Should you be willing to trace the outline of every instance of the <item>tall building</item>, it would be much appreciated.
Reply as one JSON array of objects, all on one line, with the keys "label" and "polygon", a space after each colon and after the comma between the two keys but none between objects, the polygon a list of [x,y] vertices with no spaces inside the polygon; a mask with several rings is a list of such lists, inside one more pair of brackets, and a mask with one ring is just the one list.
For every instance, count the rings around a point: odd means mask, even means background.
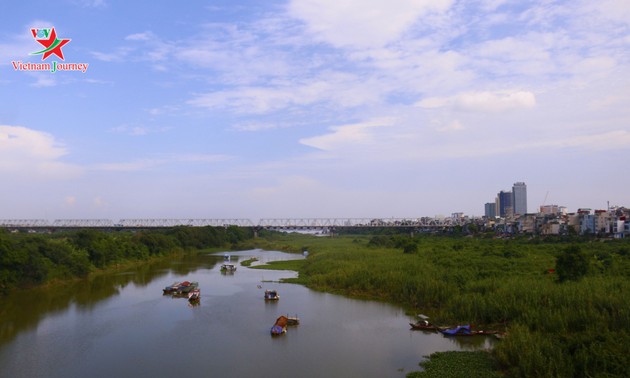
[{"label": "tall building", "polygon": [[523,215],[527,213],[527,188],[525,182],[515,182],[512,188],[512,201],[513,213]]},{"label": "tall building", "polygon": [[486,203],[485,206],[484,213],[487,218],[493,218],[497,216],[496,211],[496,203]]},{"label": "tall building", "polygon": [[512,216],[513,214],[512,196],[512,192],[508,191],[500,191],[497,195],[497,212],[500,217],[505,217]]}]

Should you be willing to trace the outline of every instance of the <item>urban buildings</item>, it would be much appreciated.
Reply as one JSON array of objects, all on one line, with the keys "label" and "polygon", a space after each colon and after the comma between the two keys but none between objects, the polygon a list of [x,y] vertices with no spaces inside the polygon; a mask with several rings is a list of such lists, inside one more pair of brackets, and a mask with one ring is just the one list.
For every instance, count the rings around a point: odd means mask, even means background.
[{"label": "urban buildings", "polygon": [[487,217],[511,217],[515,215],[523,215],[527,213],[527,185],[523,182],[517,182],[513,184],[512,191],[500,191],[495,198],[495,203],[486,203],[484,207],[484,215]]}]

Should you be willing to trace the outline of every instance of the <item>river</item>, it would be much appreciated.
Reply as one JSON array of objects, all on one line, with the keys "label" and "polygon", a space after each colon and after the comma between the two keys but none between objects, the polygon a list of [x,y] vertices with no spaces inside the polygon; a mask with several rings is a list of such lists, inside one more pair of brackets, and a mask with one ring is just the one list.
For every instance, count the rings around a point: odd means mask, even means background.
[{"label": "river", "polygon": [[[434,351],[471,350],[491,347],[492,341],[483,336],[463,338],[446,338],[440,334],[409,330],[410,319],[399,307],[379,302],[358,300],[310,290],[304,286],[277,282],[282,278],[295,277],[295,272],[252,269],[238,265],[240,261],[255,257],[262,263],[273,260],[304,258],[299,255],[270,251],[250,250],[230,253],[232,262],[239,267],[233,274],[220,273],[224,253],[190,256],[138,266],[119,273],[105,274],[67,285],[18,291],[0,299],[0,377],[22,378],[47,377],[372,377],[404,377],[407,372],[420,370],[418,363]],[[185,299],[162,294],[162,289],[176,281],[198,281],[202,296],[199,305],[193,306]],[[272,338],[269,330],[279,315],[299,316],[301,325],[289,327],[286,334]],[[264,289],[276,289],[281,297],[276,303],[263,300]]]}]

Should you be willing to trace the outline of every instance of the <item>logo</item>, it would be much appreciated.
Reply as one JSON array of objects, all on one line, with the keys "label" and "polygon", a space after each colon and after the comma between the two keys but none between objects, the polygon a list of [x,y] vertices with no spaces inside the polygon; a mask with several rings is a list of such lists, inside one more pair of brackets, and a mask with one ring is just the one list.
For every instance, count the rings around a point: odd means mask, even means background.
[{"label": "logo", "polygon": [[46,59],[53,54],[58,56],[61,60],[65,60],[61,48],[71,41],[70,39],[61,39],[57,38],[57,35],[54,27],[49,29],[41,29],[31,28],[32,37],[46,49],[29,54],[34,55],[38,55],[42,54],[42,60]]},{"label": "logo", "polygon": [[[62,50],[71,40],[58,37],[54,26],[50,28],[31,28],[30,32],[35,41],[45,48],[38,51],[30,53],[29,55],[42,55],[41,61],[44,61],[54,55],[65,62],[64,52]],[[52,59],[50,62],[35,63],[18,61],[11,61],[15,71],[48,71],[52,73],[59,71],[79,71],[83,73],[87,71],[89,63],[72,63],[60,62]]]}]

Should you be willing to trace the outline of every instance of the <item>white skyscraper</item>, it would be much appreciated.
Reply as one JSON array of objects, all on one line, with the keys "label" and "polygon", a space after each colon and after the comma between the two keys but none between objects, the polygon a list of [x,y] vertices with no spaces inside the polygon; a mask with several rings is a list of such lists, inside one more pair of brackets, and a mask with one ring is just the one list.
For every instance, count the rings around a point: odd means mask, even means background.
[{"label": "white skyscraper", "polygon": [[512,193],[512,202],[513,210],[514,214],[520,214],[522,215],[527,213],[527,188],[525,182],[517,182],[513,184]]}]

